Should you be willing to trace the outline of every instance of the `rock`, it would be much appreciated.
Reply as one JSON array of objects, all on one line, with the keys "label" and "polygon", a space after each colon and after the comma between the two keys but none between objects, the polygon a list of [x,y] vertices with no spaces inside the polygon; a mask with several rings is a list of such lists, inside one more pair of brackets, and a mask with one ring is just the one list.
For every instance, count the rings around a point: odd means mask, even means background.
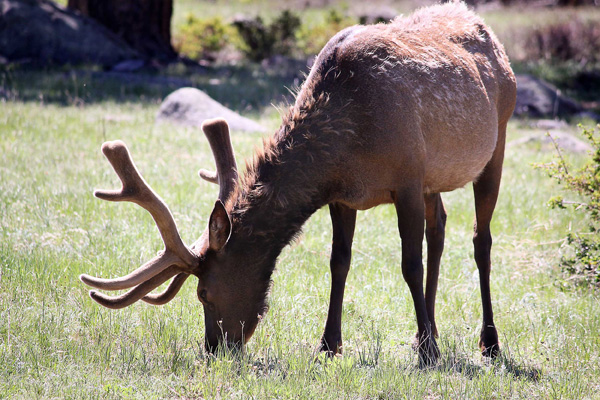
[{"label": "rock", "polygon": [[111,67],[122,61],[141,58],[139,54],[113,33],[95,21],[70,10],[63,8],[48,0],[1,0],[0,5],[0,55],[10,61],[16,61],[27,59],[41,63],[70,64],[90,63],[99,64],[106,67]]},{"label": "rock", "polygon": [[251,120],[241,116],[237,113],[225,107],[221,104],[213,99],[205,93],[195,88],[188,87],[179,89],[167,96],[161,105],[156,118],[159,121],[166,121],[188,126],[200,127],[204,120],[219,117],[226,119],[229,125],[231,130],[247,131],[254,132],[264,132],[265,128],[259,124]]},{"label": "rock", "polygon": [[584,154],[589,152],[593,149],[589,144],[579,139],[570,133],[563,131],[554,130],[549,132],[551,137],[544,133],[533,134],[528,136],[517,139],[506,144],[508,148],[515,146],[537,142],[540,143],[549,150],[554,151],[553,139],[562,151],[565,151],[578,154]]},{"label": "rock", "polygon": [[531,126],[545,131],[565,129],[568,128],[568,124],[564,121],[560,120],[546,119],[541,119],[534,122]]},{"label": "rock", "polygon": [[139,70],[145,66],[146,62],[140,59],[134,59],[132,60],[127,60],[120,62],[111,68],[111,71],[118,72],[134,72]]},{"label": "rock", "polygon": [[584,111],[583,107],[574,100],[562,95],[559,89],[542,80],[529,75],[517,75],[517,101],[514,115],[519,116],[528,116],[534,118],[543,118],[568,117],[576,115]]}]

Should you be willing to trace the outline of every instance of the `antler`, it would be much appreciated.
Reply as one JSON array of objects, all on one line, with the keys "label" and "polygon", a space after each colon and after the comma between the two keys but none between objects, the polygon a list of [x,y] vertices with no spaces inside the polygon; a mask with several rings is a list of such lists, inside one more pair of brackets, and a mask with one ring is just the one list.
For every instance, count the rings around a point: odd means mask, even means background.
[{"label": "antler", "polygon": [[[111,201],[128,201],[136,203],[148,211],[155,221],[165,245],[164,250],[136,270],[126,276],[112,279],[97,278],[82,274],[79,278],[89,286],[106,290],[132,289],[122,295],[111,297],[92,290],[90,294],[91,298],[106,307],[115,309],[125,307],[139,300],[156,305],[165,304],[174,298],[186,280],[199,266],[200,257],[194,253],[195,243],[190,250],[181,239],[171,212],[162,199],[152,190],[139,173],[124,142],[118,140],[104,143],[102,147],[102,151],[121,180],[123,187],[119,190],[95,190],[94,195],[101,199]],[[225,202],[234,190],[238,180],[237,167],[226,121],[222,119],[215,119],[204,121],[202,128],[209,142],[216,162],[217,172],[213,173],[201,169],[199,173],[202,178],[220,185],[219,200]],[[147,294],[174,276],[175,277],[164,292],[157,294]]]},{"label": "antler", "polygon": [[117,290],[136,287],[123,295],[115,297],[110,297],[91,291],[90,296],[99,303],[110,308],[119,308],[124,307],[138,300],[155,288],[178,273],[183,276],[175,280],[164,293],[157,295],[149,295],[145,300],[152,303],[161,302],[172,299],[179,289],[190,271],[197,268],[199,257],[186,246],[181,239],[171,212],[163,201],[148,185],[141,176],[132,160],[126,145],[121,140],[103,143],[102,151],[113,167],[122,182],[122,188],[116,191],[106,190],[95,190],[94,195],[99,198],[110,201],[128,201],[136,203],[148,211],[155,221],[165,245],[165,249],[155,257],[136,270],[126,276],[114,279],[104,279],[92,277],[84,274],[79,277],[83,282],[90,286],[106,290]]},{"label": "antler", "polygon": [[185,273],[180,273],[171,281],[169,285],[165,291],[159,294],[149,294],[143,297],[142,300],[150,304],[155,305],[162,305],[167,303],[172,300],[179,291],[189,276],[189,274]]},{"label": "antler", "polygon": [[216,162],[217,171],[213,172],[202,169],[199,172],[199,176],[205,180],[214,183],[220,184],[219,199],[224,203],[234,190],[237,184],[238,178],[237,167],[233,149],[230,138],[228,123],[223,119],[218,118],[204,121],[202,125],[202,129],[208,140]]},{"label": "antler", "polygon": [[176,266],[171,266],[123,294],[119,296],[107,296],[92,290],[90,292],[90,297],[100,304],[108,308],[117,309],[123,308],[129,306],[166,281],[175,275],[179,272]]}]

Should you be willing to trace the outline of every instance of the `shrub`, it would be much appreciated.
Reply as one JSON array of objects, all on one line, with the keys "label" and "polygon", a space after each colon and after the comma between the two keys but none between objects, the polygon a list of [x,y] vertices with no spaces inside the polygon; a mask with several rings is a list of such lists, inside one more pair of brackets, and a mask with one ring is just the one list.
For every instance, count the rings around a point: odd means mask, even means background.
[{"label": "shrub", "polygon": [[543,60],[556,62],[573,61],[587,63],[596,63],[600,61],[600,25],[593,22],[583,22],[580,17],[577,17],[571,21],[551,25],[533,29],[525,41],[525,46],[526,58],[530,60]]},{"label": "shrub", "polygon": [[181,28],[180,32],[175,38],[175,47],[178,52],[192,59],[214,59],[216,53],[222,50],[230,43],[239,41],[236,31],[228,24],[223,21],[221,17],[215,17],[204,19],[198,19],[193,14],[188,14],[185,24]]},{"label": "shrub", "polygon": [[287,10],[282,12],[280,16],[271,24],[271,31],[276,40],[275,51],[278,54],[288,55],[294,48],[296,44],[295,41],[295,37],[296,31],[300,28],[301,24],[300,18],[295,14]]},{"label": "shrub", "polygon": [[341,30],[349,26],[356,24],[355,20],[341,14],[335,9],[331,9],[325,19],[324,23],[316,25],[303,25],[297,35],[297,44],[300,51],[306,55],[313,55],[318,53],[333,36]]},{"label": "shrub", "polygon": [[588,230],[575,233],[569,233],[566,239],[566,244],[573,250],[571,255],[561,257],[561,265],[565,273],[579,281],[583,281],[596,286],[600,286],[600,139],[596,134],[595,130],[583,129],[583,134],[592,145],[594,150],[591,159],[581,169],[573,171],[572,166],[568,164],[562,156],[557,146],[558,160],[551,163],[543,164],[536,166],[547,171],[549,175],[567,188],[570,192],[575,193],[581,197],[582,201],[567,201],[560,196],[550,199],[549,205],[554,208],[565,209],[569,207],[578,212],[586,213],[589,219]]},{"label": "shrub", "polygon": [[269,26],[265,24],[260,16],[250,19],[237,19],[233,24],[236,28],[243,41],[241,49],[252,61],[260,61],[275,54],[285,55],[289,55],[295,47],[295,33],[301,24],[299,17],[290,11],[286,10],[281,13]]},{"label": "shrub", "polygon": [[260,61],[272,52],[272,48],[274,44],[274,40],[270,36],[268,30],[260,16],[258,16],[253,19],[237,19],[233,24],[242,38],[242,42],[240,48],[249,58],[255,61]]}]

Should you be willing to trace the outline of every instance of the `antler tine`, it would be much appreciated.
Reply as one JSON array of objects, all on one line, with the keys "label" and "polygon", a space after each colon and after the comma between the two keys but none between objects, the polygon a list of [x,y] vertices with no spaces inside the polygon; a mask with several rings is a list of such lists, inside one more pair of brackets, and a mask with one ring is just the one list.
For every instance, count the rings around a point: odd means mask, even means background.
[{"label": "antler tine", "polygon": [[119,290],[138,285],[146,280],[151,278],[172,265],[176,265],[180,267],[192,267],[196,265],[198,257],[185,245],[181,239],[171,212],[162,199],[152,190],[139,173],[125,144],[120,140],[103,143],[102,151],[111,164],[122,182],[122,188],[118,190],[95,190],[94,195],[101,199],[111,201],[128,201],[136,203],[148,211],[152,216],[157,226],[165,245],[165,251],[125,277],[113,279],[101,279],[81,274],[80,279],[85,283],[94,287],[107,290]]},{"label": "antler tine", "polygon": [[142,300],[150,304],[155,305],[162,305],[167,303],[173,299],[177,294],[186,280],[190,275],[186,273],[179,273],[170,283],[166,290],[162,293],[156,294],[149,294],[143,297]]},{"label": "antler tine", "polygon": [[107,296],[93,290],[89,292],[91,298],[103,306],[112,309],[118,309],[126,307],[141,299],[144,296],[178,273],[179,269],[175,266],[171,266],[120,296]]},{"label": "antler tine", "polygon": [[189,265],[193,265],[197,257],[185,246],[181,239],[171,212],[162,199],[152,190],[139,173],[125,144],[121,140],[103,143],[102,151],[113,167],[122,182],[123,186],[120,191],[95,190],[94,195],[99,198],[110,201],[131,201],[146,209],[152,216],[156,223],[166,248],[180,257],[182,261]]},{"label": "antler tine", "polygon": [[199,176],[206,180],[220,185],[219,198],[224,203],[236,187],[238,178],[237,167],[233,149],[230,138],[229,130],[227,122],[221,118],[205,120],[202,125],[202,129],[208,140],[215,159],[217,169],[216,173],[207,171],[203,169],[199,171]]},{"label": "antler tine", "polygon": [[203,179],[209,182],[217,184],[219,183],[218,180],[217,173],[213,171],[209,171],[205,169],[200,169],[198,172],[199,176]]},{"label": "antler tine", "polygon": [[171,265],[181,264],[180,258],[171,253],[160,253],[140,267],[126,276],[112,279],[106,279],[93,277],[85,274],[80,275],[80,280],[89,286],[105,290],[118,290],[127,289],[137,285],[145,281]]},{"label": "antler tine", "polygon": [[[179,291],[189,276],[189,273],[182,272],[175,277],[170,283],[168,287],[162,293],[156,294],[150,294],[143,297],[142,300],[150,304],[155,305],[162,305],[167,303],[173,299]],[[197,241],[193,243],[190,247],[193,251],[199,249],[197,248],[202,247],[206,240],[208,240],[206,230],[201,237]]]}]

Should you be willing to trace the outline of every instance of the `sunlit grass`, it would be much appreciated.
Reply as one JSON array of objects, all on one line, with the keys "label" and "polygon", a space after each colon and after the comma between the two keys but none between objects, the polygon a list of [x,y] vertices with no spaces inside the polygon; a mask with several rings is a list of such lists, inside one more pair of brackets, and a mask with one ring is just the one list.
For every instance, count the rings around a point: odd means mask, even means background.
[{"label": "sunlit grass", "polygon": [[[419,370],[411,345],[416,327],[412,302],[399,268],[400,246],[393,207],[385,206],[359,213],[351,270],[344,303],[344,356],[331,362],[314,362],[315,350],[324,326],[329,292],[328,256],[330,251],[331,229],[327,210],[319,210],[306,225],[302,236],[282,253],[274,279],[270,310],[241,358],[229,355],[214,359],[203,354],[203,319],[192,278],[172,302],[160,308],[139,303],[120,311],[105,310],[89,299],[86,287],[76,279],[81,272],[107,277],[126,274],[162,248],[158,232],[148,214],[134,205],[102,202],[92,196],[93,187],[115,188],[119,181],[99,150],[102,141],[123,138],[146,179],[171,207],[185,242],[191,243],[204,229],[217,189],[197,179],[196,170],[213,165],[212,155],[200,131],[153,123],[157,105],[107,102],[76,107],[12,102],[0,105],[0,218],[0,360],[0,398],[78,397],[137,398],[193,397],[214,398],[508,398],[594,398],[599,388],[598,332],[600,325],[598,295],[566,284],[557,268],[562,238],[569,229],[577,229],[585,223],[571,214],[549,209],[544,203],[559,189],[531,164],[553,157],[535,145],[508,148],[501,194],[492,227],[494,235],[492,290],[497,323],[504,349],[503,357],[493,364],[482,360],[476,348],[481,315],[476,267],[472,259],[473,202],[470,187],[443,195],[448,214],[446,249],[443,257],[437,308],[442,360],[433,370]],[[233,132],[232,140],[240,158],[248,157],[260,142],[260,135]],[[509,141],[529,132],[526,124],[512,123],[509,127]],[[262,119],[273,131],[278,123],[273,110]]]},{"label": "sunlit grass", "polygon": [[[204,321],[192,278],[173,301],[160,308],[141,303],[119,311],[104,309],[89,299],[86,288],[77,278],[82,272],[109,278],[126,274],[160,250],[161,241],[150,215],[135,205],[102,202],[91,195],[94,188],[118,188],[118,179],[99,151],[103,140],[124,139],[144,177],[170,206],[185,242],[190,243],[203,231],[217,192],[215,186],[198,180],[197,169],[213,167],[214,161],[202,133],[195,129],[153,124],[160,100],[178,85],[123,84],[117,79],[91,77],[94,72],[8,70],[1,74],[4,101],[0,107],[0,398],[311,398],[446,399],[532,398],[600,398],[600,365],[599,358],[600,304],[597,292],[573,286],[557,268],[566,232],[586,228],[585,220],[567,211],[550,210],[545,202],[560,189],[530,164],[550,160],[554,155],[537,144],[508,147],[500,196],[492,227],[494,237],[492,294],[503,353],[495,363],[482,360],[476,347],[481,318],[478,278],[472,252],[473,197],[470,186],[442,196],[449,216],[437,304],[437,317],[442,355],[436,368],[421,371],[411,346],[416,327],[413,305],[399,267],[400,245],[393,206],[385,206],[359,213],[351,270],[347,285],[343,315],[344,356],[331,361],[314,358],[324,324],[329,296],[331,228],[327,209],[319,210],[309,221],[299,239],[283,251],[275,274],[270,310],[243,355],[207,356],[203,350]],[[224,71],[215,85],[213,72],[204,76],[168,71],[208,91],[216,99],[257,119],[274,132],[279,116],[267,103],[280,101],[284,78],[270,76],[259,65]],[[174,30],[185,12],[200,10],[204,16],[252,12],[261,4],[274,13],[273,2],[175,1]],[[485,18],[500,34],[530,23],[531,14],[512,8],[505,14],[489,12]],[[239,165],[261,141],[260,135],[232,132]],[[532,133],[528,123],[511,122],[508,141]],[[322,11],[307,9],[304,14],[318,18]]]}]

